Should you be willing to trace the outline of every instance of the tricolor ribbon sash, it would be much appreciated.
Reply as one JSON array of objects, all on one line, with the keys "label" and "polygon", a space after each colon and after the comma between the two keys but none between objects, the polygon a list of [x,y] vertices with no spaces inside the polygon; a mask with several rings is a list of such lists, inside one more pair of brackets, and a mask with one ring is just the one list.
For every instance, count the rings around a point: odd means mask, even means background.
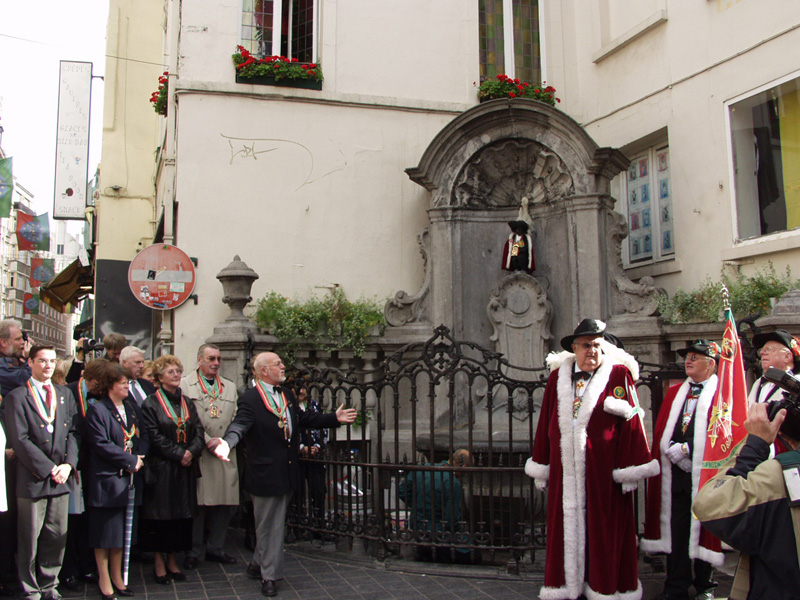
[{"label": "tricolor ribbon sash", "polygon": [[46,407],[43,399],[37,387],[33,385],[29,379],[26,383],[34,400],[34,406],[37,412],[44,422],[49,426],[48,430],[51,434],[52,424],[55,419],[56,408],[57,404],[55,397],[49,407]]},{"label": "tricolor ribbon sash", "polygon": [[162,408],[167,415],[177,427],[176,438],[177,443],[187,442],[187,434],[186,430],[189,413],[186,401],[185,396],[181,395],[180,415],[177,415],[171,404],[165,397],[161,389],[156,391],[156,396]]},{"label": "tricolor ribbon sash", "polygon": [[[265,407],[279,419],[279,427],[283,429],[284,437],[288,440],[290,436],[289,432],[288,413],[288,403],[282,391],[276,397],[266,389],[265,385],[259,380],[257,387]],[[278,401],[279,397],[280,403]]]}]

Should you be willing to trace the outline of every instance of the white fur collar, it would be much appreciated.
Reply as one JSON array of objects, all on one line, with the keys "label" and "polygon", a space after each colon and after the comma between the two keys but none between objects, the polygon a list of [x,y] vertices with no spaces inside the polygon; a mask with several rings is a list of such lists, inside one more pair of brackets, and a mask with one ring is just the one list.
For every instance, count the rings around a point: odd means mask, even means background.
[{"label": "white fur collar", "polygon": [[[639,376],[639,367],[638,363],[634,357],[628,353],[603,339],[600,340],[604,355],[603,364],[609,362],[615,364],[621,364],[628,368],[634,381],[638,380]],[[546,358],[546,365],[551,372],[559,368],[567,358],[574,357],[574,353],[566,351],[550,352]]]}]

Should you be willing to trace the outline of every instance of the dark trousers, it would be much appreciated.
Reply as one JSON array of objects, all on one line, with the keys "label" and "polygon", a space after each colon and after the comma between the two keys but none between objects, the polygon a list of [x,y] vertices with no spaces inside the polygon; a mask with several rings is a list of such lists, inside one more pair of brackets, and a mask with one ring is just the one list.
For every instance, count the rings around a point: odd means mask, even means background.
[{"label": "dark trousers", "polygon": [[[697,593],[711,590],[717,585],[712,580],[712,565],[699,559],[692,560],[689,556],[689,541],[690,537],[692,496],[691,491],[691,476],[676,467],[673,467],[672,509],[671,518],[672,552],[666,557],[666,577],[664,591],[670,595],[679,598],[688,598],[689,587],[693,584]],[[692,566],[694,566],[694,576],[692,576]]]},{"label": "dark trousers", "polygon": [[94,573],[96,568],[93,550],[89,546],[89,525],[88,512],[80,514],[69,514],[68,519],[68,527],[65,553],[62,568],[59,578],[62,582],[71,577],[79,577]]},{"label": "dark trousers", "polygon": [[17,509],[16,486],[16,460],[6,460],[5,468],[6,480],[6,489],[8,505],[8,511],[0,514],[0,540],[4,540],[0,545],[0,579],[17,579],[16,555],[17,541]]}]

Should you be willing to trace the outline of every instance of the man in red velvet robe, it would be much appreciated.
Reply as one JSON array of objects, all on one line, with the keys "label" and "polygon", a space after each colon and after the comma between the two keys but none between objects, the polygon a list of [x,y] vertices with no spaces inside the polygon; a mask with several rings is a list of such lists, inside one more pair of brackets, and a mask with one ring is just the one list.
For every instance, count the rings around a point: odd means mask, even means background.
[{"label": "man in red velvet robe", "polygon": [[653,457],[660,461],[661,475],[651,480],[648,486],[645,531],[640,547],[646,552],[662,552],[667,554],[666,577],[663,593],[659,600],[687,600],[689,587],[694,585],[698,600],[713,600],[716,583],[712,579],[712,565],[721,566],[724,561],[720,541],[703,528],[691,513],[692,502],[698,491],[706,440],[709,417],[716,392],[718,380],[715,372],[719,358],[719,345],[707,340],[697,340],[689,347],[678,352],[685,360],[686,381],[670,388],[660,410],[654,430]]},{"label": "man in red velvet robe", "polygon": [[560,340],[565,352],[549,354],[547,362],[551,372],[545,391],[531,459],[526,463],[526,473],[534,479],[538,488],[548,490],[547,541],[544,584],[538,596],[544,600],[567,600],[581,597],[637,600],[642,597],[642,587],[638,577],[638,557],[633,495],[639,480],[658,474],[658,464],[651,457],[634,383],[638,375],[638,365],[633,357],[603,339],[606,324],[594,319],[584,319],[572,335]]}]

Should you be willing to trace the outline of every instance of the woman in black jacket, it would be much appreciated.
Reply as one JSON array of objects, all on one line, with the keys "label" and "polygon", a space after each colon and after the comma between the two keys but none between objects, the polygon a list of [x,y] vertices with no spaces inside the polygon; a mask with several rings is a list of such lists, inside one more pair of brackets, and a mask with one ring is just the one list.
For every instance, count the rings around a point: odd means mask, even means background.
[{"label": "woman in black jacket", "polygon": [[141,512],[139,549],[155,553],[155,582],[162,584],[185,580],[186,576],[179,570],[175,552],[191,550],[192,544],[192,519],[197,513],[196,479],[200,475],[196,461],[205,446],[204,431],[193,402],[182,394],[179,387],[183,371],[181,361],[173,355],[164,355],[155,361],[153,370],[159,389],[145,400],[142,406],[145,427],[150,438],[150,450],[146,462],[145,493]]},{"label": "woman in black jacket", "polygon": [[136,403],[129,401],[128,377],[119,364],[103,361],[94,391],[98,399],[87,411],[84,427],[89,452],[86,485],[84,489],[89,515],[88,546],[94,549],[99,578],[98,583],[103,600],[112,600],[116,595],[129,596],[134,593],[124,585],[121,570],[125,516],[129,493],[129,486],[132,476],[136,492],[136,504],[141,502],[141,487],[139,472],[149,445],[147,433],[142,427],[142,413]]}]

